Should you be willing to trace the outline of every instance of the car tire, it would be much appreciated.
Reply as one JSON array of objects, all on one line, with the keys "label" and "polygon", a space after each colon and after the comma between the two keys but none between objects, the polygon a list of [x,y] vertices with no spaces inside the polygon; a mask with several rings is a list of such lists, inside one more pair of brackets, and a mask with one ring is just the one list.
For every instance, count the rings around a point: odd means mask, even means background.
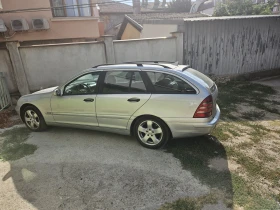
[{"label": "car tire", "polygon": [[24,108],[22,115],[23,122],[26,124],[27,128],[28,128],[32,131],[37,132],[43,131],[47,129],[47,125],[44,119],[44,118],[41,113],[36,107],[32,106],[26,106],[28,107]]},{"label": "car tire", "polygon": [[157,149],[160,148],[165,145],[170,138],[170,132],[168,126],[161,120],[155,117],[150,116],[152,117],[142,117],[138,119],[135,123],[134,127],[134,131],[133,133],[136,138],[141,145],[147,148],[153,149]]}]

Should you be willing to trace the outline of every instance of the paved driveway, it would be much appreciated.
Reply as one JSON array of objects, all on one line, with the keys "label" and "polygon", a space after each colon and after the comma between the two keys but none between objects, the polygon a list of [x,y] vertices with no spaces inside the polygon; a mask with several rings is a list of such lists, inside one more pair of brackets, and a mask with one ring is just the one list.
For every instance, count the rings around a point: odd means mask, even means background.
[{"label": "paved driveway", "polygon": [[163,150],[151,150],[142,147],[131,137],[85,130],[62,128],[52,128],[45,133],[31,133],[27,142],[39,146],[34,154],[16,161],[0,163],[0,197],[1,209],[116,209],[156,209],[164,203],[188,196],[195,197],[209,193],[209,188],[201,183],[188,171],[182,169],[180,161]]}]

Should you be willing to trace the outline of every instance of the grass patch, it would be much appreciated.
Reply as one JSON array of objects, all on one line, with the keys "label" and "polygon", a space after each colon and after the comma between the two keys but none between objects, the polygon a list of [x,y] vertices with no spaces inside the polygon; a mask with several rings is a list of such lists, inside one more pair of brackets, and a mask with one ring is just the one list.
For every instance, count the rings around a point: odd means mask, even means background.
[{"label": "grass patch", "polygon": [[228,132],[231,133],[232,136],[236,137],[240,137],[241,135],[236,131],[232,129],[228,129]]},{"label": "grass patch", "polygon": [[243,103],[247,103],[251,105],[249,106],[254,106],[261,109],[269,112],[274,113],[280,114],[280,112],[275,108],[271,108],[277,102],[268,100],[267,97],[273,95],[277,94],[277,91],[271,87],[259,84],[241,81],[230,81],[223,84],[218,84],[219,90],[219,96],[217,101],[220,106],[222,114],[222,119],[228,119],[233,120],[237,118],[230,113],[237,111],[237,105]]},{"label": "grass patch", "polygon": [[233,201],[235,205],[238,205],[244,207],[244,209],[249,210],[274,210],[279,209],[279,205],[277,203],[275,198],[275,200],[264,197],[259,194],[254,192],[248,185],[246,180],[243,178],[233,173],[232,175],[233,191],[234,196],[233,197]]},{"label": "grass patch", "polygon": [[249,120],[256,120],[263,119],[264,115],[265,117],[265,112],[263,111],[248,111],[250,112],[246,112],[242,113],[242,118]]},{"label": "grass patch", "polygon": [[250,177],[254,177],[259,176],[263,177],[270,181],[274,184],[278,186],[279,186],[278,179],[279,181],[280,173],[280,169],[277,169],[273,170],[265,167],[265,166],[263,163],[245,155],[244,153],[239,150],[235,149],[231,147],[226,147],[227,155],[233,157],[238,164],[242,165]]},{"label": "grass patch", "polygon": [[25,143],[30,133],[30,131],[26,128],[14,128],[14,129],[6,131],[0,135],[1,140],[0,143],[0,158],[4,161],[10,161],[17,160],[25,156],[33,154],[36,151],[37,147],[36,145],[28,144]]},{"label": "grass patch", "polygon": [[214,130],[213,130],[211,134],[217,138],[217,139],[221,141],[225,141],[229,139],[230,137],[231,136],[226,133],[227,129],[227,127],[221,124],[218,124]]},{"label": "grass patch", "polygon": [[162,206],[159,210],[200,210],[207,204],[216,204],[218,200],[216,195],[214,193],[210,193],[210,194],[203,196],[195,198],[188,198],[180,199],[176,201],[171,203],[167,203]]},{"label": "grass patch", "polygon": [[260,148],[259,150],[258,148],[258,152],[257,155],[260,160],[266,162],[271,162],[276,161],[276,158],[269,155],[267,153],[264,149]]},{"label": "grass patch", "polygon": [[251,142],[243,142],[238,144],[237,147],[238,149],[247,150],[245,149],[250,149],[254,144],[254,143],[250,141]]}]

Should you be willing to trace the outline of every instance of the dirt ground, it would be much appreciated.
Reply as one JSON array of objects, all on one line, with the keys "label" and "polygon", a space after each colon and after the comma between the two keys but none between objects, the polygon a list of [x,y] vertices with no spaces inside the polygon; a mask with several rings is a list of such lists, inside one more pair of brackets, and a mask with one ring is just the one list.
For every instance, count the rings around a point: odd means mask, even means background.
[{"label": "dirt ground", "polygon": [[151,150],[141,147],[133,138],[117,135],[92,131],[61,128],[52,128],[48,131],[43,133],[31,133],[26,143],[38,145],[38,150],[33,154],[16,161],[0,162],[0,197],[1,209],[100,209],[156,209],[166,202],[170,202],[185,197],[198,197],[209,193],[209,187],[203,184],[187,170],[183,169],[179,160],[162,150]]}]

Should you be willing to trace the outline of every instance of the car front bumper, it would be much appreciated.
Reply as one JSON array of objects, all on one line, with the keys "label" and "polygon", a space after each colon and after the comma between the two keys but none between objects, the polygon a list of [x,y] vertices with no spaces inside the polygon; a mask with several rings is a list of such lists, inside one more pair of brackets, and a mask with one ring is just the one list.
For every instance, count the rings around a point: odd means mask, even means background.
[{"label": "car front bumper", "polygon": [[221,115],[220,109],[218,105],[216,105],[216,111],[215,115],[210,122],[190,122],[190,119],[186,119],[178,121],[164,119],[165,121],[168,125],[172,133],[173,138],[177,138],[190,137],[205,135],[210,133],[214,129],[218,122],[220,118],[220,113]]}]

